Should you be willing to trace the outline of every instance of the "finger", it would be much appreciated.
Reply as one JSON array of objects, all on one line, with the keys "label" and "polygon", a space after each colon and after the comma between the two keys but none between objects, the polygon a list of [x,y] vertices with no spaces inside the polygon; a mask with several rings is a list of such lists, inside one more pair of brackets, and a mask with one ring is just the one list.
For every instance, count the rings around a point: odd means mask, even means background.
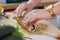
[{"label": "finger", "polygon": [[13,12],[18,13],[18,10],[21,8],[22,4],[20,4],[15,10],[15,11]]},{"label": "finger", "polygon": [[25,3],[21,3],[14,12],[18,14],[18,16],[19,16],[21,12],[22,12],[25,7]]},{"label": "finger", "polygon": [[38,19],[35,17],[31,16],[27,16],[23,19],[22,23],[25,25],[30,24],[30,22],[34,22]]},{"label": "finger", "polygon": [[35,19],[37,18],[30,20],[28,20],[28,19],[22,23],[24,26],[34,24],[40,19]]},{"label": "finger", "polygon": [[26,7],[27,8],[23,9],[22,14],[21,12],[20,16],[25,16],[27,14],[28,8]]},{"label": "finger", "polygon": [[18,12],[18,16],[22,16],[21,15],[25,10],[26,12],[27,5],[25,4],[21,4],[23,5],[19,8]]}]

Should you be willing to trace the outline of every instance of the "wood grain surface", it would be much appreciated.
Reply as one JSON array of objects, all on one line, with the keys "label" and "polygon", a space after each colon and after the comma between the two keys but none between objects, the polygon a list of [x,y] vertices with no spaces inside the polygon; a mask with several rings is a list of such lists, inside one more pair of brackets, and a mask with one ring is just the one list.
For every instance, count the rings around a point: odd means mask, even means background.
[{"label": "wood grain surface", "polygon": [[[5,9],[6,10],[10,9],[14,9],[18,7],[21,3],[11,3],[7,4],[2,4]],[[45,0],[47,1],[42,1],[37,5],[35,6],[37,7],[41,6],[45,6],[56,3],[57,1],[58,0],[52,1],[51,1]]]}]

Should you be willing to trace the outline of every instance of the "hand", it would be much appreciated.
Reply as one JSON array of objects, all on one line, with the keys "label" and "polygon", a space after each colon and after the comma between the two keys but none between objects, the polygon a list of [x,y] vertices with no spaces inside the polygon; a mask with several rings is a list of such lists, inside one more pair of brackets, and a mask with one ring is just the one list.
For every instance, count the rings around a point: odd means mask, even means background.
[{"label": "hand", "polygon": [[22,24],[26,25],[33,21],[35,22],[35,21],[43,19],[50,19],[51,17],[50,13],[48,11],[44,10],[32,10],[32,11],[25,15],[24,20],[23,18]]},{"label": "hand", "polygon": [[20,16],[23,11],[27,11],[25,12],[27,13],[32,10],[34,6],[32,4],[26,3],[21,3],[14,12],[18,14],[17,16]]}]

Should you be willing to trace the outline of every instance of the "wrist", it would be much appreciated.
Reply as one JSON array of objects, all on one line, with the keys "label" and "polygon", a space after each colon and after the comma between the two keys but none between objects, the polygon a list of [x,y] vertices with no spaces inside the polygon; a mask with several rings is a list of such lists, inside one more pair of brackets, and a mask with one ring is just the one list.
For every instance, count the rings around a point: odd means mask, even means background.
[{"label": "wrist", "polygon": [[55,7],[53,5],[49,5],[47,8],[47,10],[50,14],[53,19],[54,17],[55,19],[56,15],[53,9]]},{"label": "wrist", "polygon": [[59,2],[55,4],[54,3],[54,7],[53,10],[56,15],[59,15],[60,13],[60,2]]}]

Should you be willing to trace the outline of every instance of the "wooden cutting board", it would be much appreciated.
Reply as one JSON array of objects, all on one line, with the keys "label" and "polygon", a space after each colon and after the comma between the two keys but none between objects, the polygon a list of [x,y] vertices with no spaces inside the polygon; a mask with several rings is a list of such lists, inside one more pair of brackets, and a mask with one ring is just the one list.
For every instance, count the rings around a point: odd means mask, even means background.
[{"label": "wooden cutting board", "polygon": [[[43,0],[38,4],[37,3],[36,7],[42,6],[46,6],[57,2],[57,0]],[[8,4],[2,4],[5,9],[6,10],[10,9],[14,9],[18,7],[18,5],[22,4],[20,3],[12,3]]]}]

